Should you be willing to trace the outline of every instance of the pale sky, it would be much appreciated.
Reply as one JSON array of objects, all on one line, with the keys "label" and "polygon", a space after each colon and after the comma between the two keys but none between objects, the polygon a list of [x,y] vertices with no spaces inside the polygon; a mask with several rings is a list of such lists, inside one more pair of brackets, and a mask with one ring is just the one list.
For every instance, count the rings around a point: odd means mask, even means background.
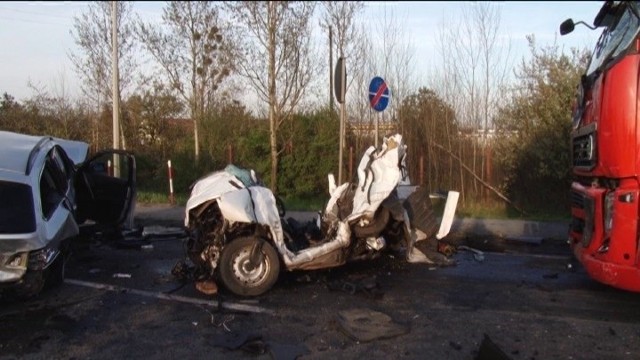
[{"label": "pale sky", "polygon": [[[0,93],[8,93],[21,102],[35,94],[28,86],[29,82],[59,95],[63,83],[67,95],[74,96],[79,94],[79,81],[67,54],[78,51],[69,32],[73,29],[73,18],[87,9],[87,2],[48,2],[33,1],[29,2],[0,2],[0,43],[4,44],[0,58]],[[534,34],[539,46],[550,44],[556,39],[558,45],[567,49],[571,47],[585,47],[592,48],[601,30],[592,31],[583,26],[578,26],[572,34],[560,37],[558,31],[561,22],[570,17],[577,21],[582,20],[590,24],[603,2],[536,2],[498,2],[501,9],[501,38],[511,43],[512,54],[517,61],[528,54],[526,35]],[[368,20],[375,20],[383,9],[391,10],[404,26],[404,32],[412,39],[416,53],[416,65],[420,76],[433,72],[437,65],[437,52],[434,48],[439,30],[445,21],[460,17],[462,4],[458,2],[367,2],[363,17]],[[145,21],[159,21],[162,12],[163,2],[137,2],[133,8]]]}]

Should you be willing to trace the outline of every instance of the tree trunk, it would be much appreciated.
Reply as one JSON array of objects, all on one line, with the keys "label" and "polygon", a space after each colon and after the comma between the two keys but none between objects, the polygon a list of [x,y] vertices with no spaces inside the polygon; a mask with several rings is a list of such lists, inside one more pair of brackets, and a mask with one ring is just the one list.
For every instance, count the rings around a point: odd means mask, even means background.
[{"label": "tree trunk", "polygon": [[271,170],[270,178],[271,182],[270,186],[273,193],[277,195],[277,178],[278,160],[277,137],[278,126],[279,120],[275,111],[276,103],[276,33],[277,29],[275,7],[279,5],[275,3],[268,3],[268,19],[269,23],[268,38],[268,49],[269,83],[268,87],[269,105],[270,136]]}]

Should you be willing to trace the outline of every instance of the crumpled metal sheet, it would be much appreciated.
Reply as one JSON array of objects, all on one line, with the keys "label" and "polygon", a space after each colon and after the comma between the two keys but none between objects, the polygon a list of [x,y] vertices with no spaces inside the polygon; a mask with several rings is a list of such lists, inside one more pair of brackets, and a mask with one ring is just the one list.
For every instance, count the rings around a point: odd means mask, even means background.
[{"label": "crumpled metal sheet", "polygon": [[432,237],[438,232],[439,223],[433,211],[429,194],[427,190],[418,186],[415,191],[410,195],[409,195],[404,203],[404,206],[407,211],[412,227],[417,228],[425,234],[428,239]]}]

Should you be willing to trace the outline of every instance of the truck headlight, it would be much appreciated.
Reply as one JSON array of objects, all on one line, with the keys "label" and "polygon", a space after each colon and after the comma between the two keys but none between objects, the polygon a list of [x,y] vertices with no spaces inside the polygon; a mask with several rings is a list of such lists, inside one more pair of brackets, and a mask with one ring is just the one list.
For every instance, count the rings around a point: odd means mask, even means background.
[{"label": "truck headlight", "polygon": [[607,234],[610,232],[613,226],[614,207],[615,195],[615,191],[611,191],[606,194],[604,201],[604,230]]}]

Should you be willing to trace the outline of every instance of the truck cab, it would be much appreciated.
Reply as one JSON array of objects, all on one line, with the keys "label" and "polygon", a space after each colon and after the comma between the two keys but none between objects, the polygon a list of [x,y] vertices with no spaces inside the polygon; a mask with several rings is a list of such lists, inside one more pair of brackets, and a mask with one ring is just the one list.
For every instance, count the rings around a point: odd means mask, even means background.
[{"label": "truck cab", "polygon": [[640,193],[640,129],[638,125],[639,86],[640,74],[640,6],[635,2],[606,1],[596,16],[592,26],[568,19],[559,27],[562,35],[571,32],[576,24],[581,23],[592,29],[603,29],[594,49],[589,64],[578,85],[576,100],[572,115],[571,147],[572,157],[572,181],[570,195],[572,220],[569,231],[569,242],[574,254],[592,278],[602,283],[618,288],[633,291],[640,291],[639,215]]}]

